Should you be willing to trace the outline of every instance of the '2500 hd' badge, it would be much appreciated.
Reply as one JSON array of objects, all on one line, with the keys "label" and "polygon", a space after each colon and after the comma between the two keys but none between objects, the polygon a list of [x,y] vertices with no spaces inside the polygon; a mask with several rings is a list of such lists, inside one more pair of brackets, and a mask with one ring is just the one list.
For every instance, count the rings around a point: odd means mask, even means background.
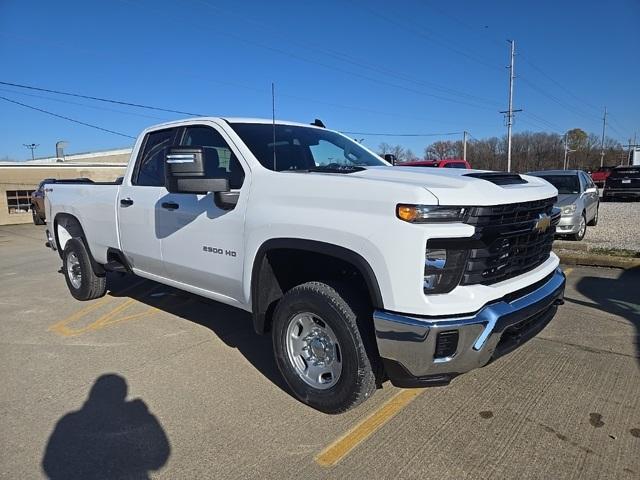
[{"label": "'2500 hd' badge", "polygon": [[215,254],[231,256],[232,257],[236,257],[237,255],[238,254],[234,251],[230,250],[224,250],[220,248],[208,246],[203,246],[203,251],[206,252]]}]

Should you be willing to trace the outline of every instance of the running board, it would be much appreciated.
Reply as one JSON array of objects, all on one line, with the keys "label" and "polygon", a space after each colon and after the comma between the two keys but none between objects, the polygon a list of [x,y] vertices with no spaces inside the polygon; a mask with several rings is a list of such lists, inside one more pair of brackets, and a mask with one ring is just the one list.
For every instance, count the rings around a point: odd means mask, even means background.
[{"label": "running board", "polygon": [[126,273],[129,271],[126,266],[119,262],[117,261],[113,260],[103,265],[104,270],[112,272]]}]

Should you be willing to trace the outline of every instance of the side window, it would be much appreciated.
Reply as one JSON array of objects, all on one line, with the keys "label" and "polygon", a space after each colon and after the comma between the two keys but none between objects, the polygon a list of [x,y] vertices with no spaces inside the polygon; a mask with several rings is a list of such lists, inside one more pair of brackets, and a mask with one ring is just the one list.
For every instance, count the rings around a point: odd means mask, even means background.
[{"label": "side window", "polygon": [[580,185],[580,192],[584,192],[584,191],[586,188],[586,183],[584,178],[582,172],[578,172],[578,176]]},{"label": "side window", "polygon": [[148,133],[144,142],[142,151],[138,158],[137,172],[134,180],[132,184],[142,186],[164,186],[164,160],[166,149],[173,145],[176,131],[176,129],[168,129]]},{"label": "side window", "polygon": [[244,180],[244,171],[236,156],[232,151],[227,143],[219,132],[212,128],[207,126],[194,126],[186,128],[180,146],[196,146],[203,147],[206,176],[208,178],[228,178],[230,189],[240,189]]}]

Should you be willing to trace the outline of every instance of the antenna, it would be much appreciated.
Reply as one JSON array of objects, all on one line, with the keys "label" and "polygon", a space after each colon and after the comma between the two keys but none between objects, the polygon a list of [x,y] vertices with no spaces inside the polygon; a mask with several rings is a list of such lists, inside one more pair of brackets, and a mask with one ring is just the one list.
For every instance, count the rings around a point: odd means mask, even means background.
[{"label": "antenna", "polygon": [[276,137],[275,114],[275,86],[273,82],[272,83],[272,120],[273,142],[273,170],[276,171]]}]

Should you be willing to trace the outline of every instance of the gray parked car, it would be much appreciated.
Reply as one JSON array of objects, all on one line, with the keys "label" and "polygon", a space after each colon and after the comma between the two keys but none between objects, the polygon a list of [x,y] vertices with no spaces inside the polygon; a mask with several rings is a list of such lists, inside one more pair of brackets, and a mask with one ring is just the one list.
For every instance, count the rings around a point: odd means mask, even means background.
[{"label": "gray parked car", "polygon": [[543,178],[558,189],[558,198],[555,206],[561,209],[562,216],[556,230],[557,235],[567,235],[576,240],[582,240],[586,232],[587,225],[594,226],[598,223],[599,197],[598,190],[591,178],[586,172],[579,170],[549,170],[545,171],[530,172],[529,174]]}]

